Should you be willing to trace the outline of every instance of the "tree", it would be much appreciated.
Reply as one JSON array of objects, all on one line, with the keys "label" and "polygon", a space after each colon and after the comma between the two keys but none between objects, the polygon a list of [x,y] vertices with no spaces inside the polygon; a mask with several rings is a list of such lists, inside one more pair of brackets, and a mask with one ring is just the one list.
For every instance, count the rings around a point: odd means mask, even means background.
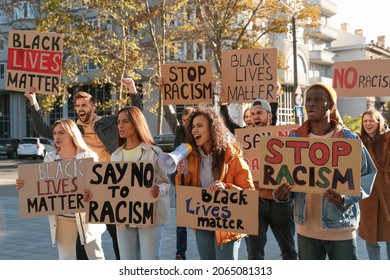
[{"label": "tree", "polygon": [[214,63],[218,74],[221,74],[221,54],[223,49],[258,48],[269,47],[269,39],[266,35],[281,34],[286,34],[291,31],[291,21],[292,15],[294,12],[297,20],[297,25],[305,28],[317,26],[320,13],[317,7],[305,5],[306,1],[302,0],[290,0],[288,6],[276,0],[193,0],[193,6],[196,10],[196,20],[191,20],[177,30],[182,36],[188,40],[202,41],[206,43],[208,49],[212,50],[211,55],[207,58]]},{"label": "tree", "polygon": [[84,0],[62,1],[46,0],[43,7],[44,15],[37,26],[37,30],[58,32],[64,34],[64,57],[62,73],[62,78],[64,85],[69,86],[84,84],[102,85],[110,85],[112,99],[101,105],[107,108],[114,104],[119,108],[128,103],[129,98],[123,93],[123,89],[120,85],[120,79],[126,76],[137,78],[141,74],[136,70],[145,67],[145,56],[140,47],[141,36],[137,33],[144,28],[142,15],[136,12],[136,4],[140,1],[110,1]]},{"label": "tree", "polygon": [[[177,37],[170,27],[172,22],[175,20],[182,20],[176,11],[183,8],[187,4],[186,0],[165,1],[150,1],[154,4],[151,6],[148,0],[144,0],[143,9],[143,13],[147,15],[146,28],[146,32],[148,35],[149,40],[145,40],[143,43],[144,48],[147,50],[149,61],[154,72],[152,76],[149,78],[148,85],[149,85],[148,90],[150,94],[154,89],[159,87],[159,79],[161,76],[161,66],[166,63],[168,49],[174,52],[177,51],[172,43]],[[162,134],[162,121],[163,117],[162,102],[162,94],[158,88],[159,94],[158,101],[156,110],[158,119],[157,134]]]},{"label": "tree", "polygon": [[[303,0],[289,0],[290,9],[275,0],[116,0],[34,0],[28,2],[35,6],[36,16],[28,28],[64,34],[64,57],[62,73],[62,95],[65,99],[69,96],[67,89],[72,86],[85,84],[103,86],[109,85],[112,96],[111,100],[107,100],[101,107],[108,108],[115,104],[118,108],[127,103],[128,99],[119,82],[122,77],[129,76],[145,83],[144,92],[146,96],[157,87],[162,65],[170,58],[175,58],[184,43],[203,44],[206,54],[206,59],[214,64],[217,74],[221,74],[221,53],[223,49],[252,48],[268,47],[267,35],[288,33],[292,12],[295,12],[298,26],[315,26],[318,21],[319,11],[314,7],[306,7]],[[148,104],[147,109],[158,113],[158,124],[157,133],[161,134],[162,114],[161,93],[157,104]],[[4,7],[14,7],[22,1],[15,0],[0,0]],[[53,97],[46,97],[48,105],[42,108],[49,110]],[[184,56],[177,61],[184,61],[188,58]],[[153,99],[143,98],[147,101]]]}]

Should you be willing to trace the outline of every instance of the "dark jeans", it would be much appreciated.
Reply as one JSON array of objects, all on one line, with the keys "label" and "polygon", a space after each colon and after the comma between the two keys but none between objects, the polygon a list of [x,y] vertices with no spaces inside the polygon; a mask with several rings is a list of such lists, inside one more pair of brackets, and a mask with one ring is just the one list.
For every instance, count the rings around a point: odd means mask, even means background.
[{"label": "dark jeans", "polygon": [[[120,260],[119,249],[117,239],[116,225],[114,224],[109,224],[105,226],[107,226],[107,229],[112,239],[113,243],[113,249],[117,260]],[[76,251],[76,255],[78,260],[88,260],[88,258],[84,248],[84,245],[81,245],[79,235],[77,236]]]},{"label": "dark jeans", "polygon": [[187,228],[185,227],[177,227],[176,230],[176,255],[180,255],[183,259],[186,259],[187,241]]},{"label": "dark jeans", "polygon": [[273,233],[281,251],[282,260],[297,260],[297,252],[295,248],[295,243],[294,239],[295,231],[295,225],[293,215],[293,202],[283,203],[278,203],[271,199],[259,198],[259,206],[258,211],[259,227],[258,236],[249,235],[248,250],[248,260],[264,260],[265,253],[264,250],[267,240],[267,231],[269,226]]},{"label": "dark jeans", "polygon": [[336,241],[332,241],[322,240],[306,237],[298,234],[298,251],[300,260],[325,260],[328,255],[328,260],[357,260],[357,243],[356,238],[348,240]]},{"label": "dark jeans", "polygon": [[[186,259],[187,243],[187,228],[185,227],[176,227],[176,256],[180,256],[181,258],[185,260]],[[171,183],[175,189],[175,178],[176,172],[172,174],[171,175]],[[182,177],[182,181],[181,184],[184,185],[184,177]],[[175,197],[176,199],[176,194]]]}]

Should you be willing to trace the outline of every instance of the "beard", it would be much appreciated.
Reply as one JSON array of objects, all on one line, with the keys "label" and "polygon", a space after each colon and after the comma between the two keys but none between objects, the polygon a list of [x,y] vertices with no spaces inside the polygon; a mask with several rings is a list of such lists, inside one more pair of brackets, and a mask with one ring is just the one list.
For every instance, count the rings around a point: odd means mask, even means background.
[{"label": "beard", "polygon": [[89,123],[92,119],[93,114],[92,111],[87,111],[89,112],[84,111],[80,111],[84,114],[80,115],[80,112],[77,112],[78,117],[80,121],[85,123]]}]

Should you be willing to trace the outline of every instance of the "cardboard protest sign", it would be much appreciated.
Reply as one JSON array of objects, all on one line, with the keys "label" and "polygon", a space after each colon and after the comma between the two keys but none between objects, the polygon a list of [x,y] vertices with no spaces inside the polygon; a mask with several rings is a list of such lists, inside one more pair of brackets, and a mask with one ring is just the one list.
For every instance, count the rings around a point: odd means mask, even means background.
[{"label": "cardboard protest sign", "polygon": [[5,88],[9,90],[24,91],[30,87],[34,87],[38,93],[51,94],[59,94],[62,65],[63,41],[63,35],[56,33],[50,33],[27,30],[10,30],[8,38],[8,61]]},{"label": "cardboard protest sign", "polygon": [[87,179],[88,188],[92,191],[93,195],[92,199],[88,201],[87,210],[87,220],[92,223],[119,224],[129,224],[138,227],[143,227],[153,225],[156,213],[156,199],[150,196],[150,189],[154,183],[154,177],[155,169],[152,161],[140,161],[138,162],[113,162],[91,163]]},{"label": "cardboard protest sign", "polygon": [[389,71],[390,67],[390,60],[385,59],[383,60],[365,60],[341,62],[335,62],[333,76],[333,87],[336,91],[338,96],[352,96],[356,97],[379,96],[390,96],[390,75]]},{"label": "cardboard protest sign", "polygon": [[289,137],[277,137],[263,136],[260,145],[260,158],[259,183],[262,188],[276,189],[283,183],[287,182],[291,184],[293,192],[299,192],[322,193],[326,188],[331,187],[341,194],[348,195],[360,195],[361,171],[361,141],[357,139],[335,138],[325,139]]},{"label": "cardboard protest sign", "polygon": [[[245,161],[246,161],[252,172],[252,176],[254,181],[259,181],[259,162],[260,148],[259,144],[262,136],[288,136],[292,132],[296,130],[300,126],[297,124],[293,124],[291,125],[268,126],[262,127],[250,127],[235,129],[235,136],[237,141],[240,145],[242,149]],[[258,187],[257,183],[255,186]]]},{"label": "cardboard protest sign", "polygon": [[164,82],[163,88],[161,93],[163,96],[163,101],[164,105],[173,104],[194,104],[207,103],[211,104],[213,95],[212,78],[211,63],[194,63],[190,64],[178,63],[176,64],[168,64],[162,65],[161,72],[162,78]]},{"label": "cardboard protest sign", "polygon": [[24,185],[19,191],[20,217],[45,216],[59,214],[67,214],[81,212],[85,212],[85,204],[83,201],[83,190],[85,187],[86,174],[88,169],[88,164],[93,162],[93,158],[86,158],[84,159],[52,162],[48,163],[30,164],[22,164],[18,166],[18,177],[24,180]]},{"label": "cardboard protest sign", "polygon": [[277,86],[277,48],[270,48],[268,49],[256,49],[226,50],[222,51],[222,83],[223,91],[220,95],[222,103],[250,103],[259,98],[268,100],[270,102],[276,102]]},{"label": "cardboard protest sign", "polygon": [[258,192],[253,190],[237,190],[229,189],[219,190],[213,193],[208,193],[206,189],[196,187],[176,186],[176,225],[180,226],[199,229],[246,233],[254,235],[258,235]]}]

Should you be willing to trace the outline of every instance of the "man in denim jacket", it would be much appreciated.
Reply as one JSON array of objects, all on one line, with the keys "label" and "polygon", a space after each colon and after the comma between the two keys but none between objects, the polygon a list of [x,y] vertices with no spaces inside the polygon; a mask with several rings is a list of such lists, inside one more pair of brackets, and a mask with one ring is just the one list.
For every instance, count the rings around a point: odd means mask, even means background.
[{"label": "man in denim jacket", "polygon": [[[273,193],[274,198],[278,203],[283,203],[292,199],[294,203],[294,218],[297,225],[298,241],[298,258],[304,260],[325,259],[357,260],[357,250],[356,234],[360,214],[358,201],[370,195],[377,170],[366,148],[362,144],[361,181],[360,196],[347,196],[341,195],[335,190],[331,188],[326,189],[323,194],[317,194],[297,192],[291,193],[291,185],[287,183],[280,185]],[[306,93],[305,104],[308,120],[294,132],[289,137],[331,138],[352,138],[359,139],[357,135],[343,127],[336,105],[337,97],[335,90],[323,83],[317,83],[310,86]]]},{"label": "man in denim jacket", "polygon": [[[95,100],[92,95],[86,92],[77,92],[74,97],[75,105],[75,109],[78,117],[77,124],[87,145],[99,156],[99,162],[110,162],[110,155],[117,149],[116,144],[118,137],[118,132],[115,115],[110,115],[102,117],[96,115],[96,111]],[[24,94],[30,102],[30,116],[36,133],[46,138],[53,139],[52,126],[46,123],[36,98],[35,88],[31,88]],[[139,94],[136,89],[134,81],[128,78],[121,80],[122,84],[130,91],[131,104],[143,110]],[[117,244],[116,229],[116,225],[107,225],[107,229],[113,241],[113,248],[117,260],[120,260],[119,249]],[[77,242],[77,259],[87,259],[85,252],[80,246],[80,242]]]}]

